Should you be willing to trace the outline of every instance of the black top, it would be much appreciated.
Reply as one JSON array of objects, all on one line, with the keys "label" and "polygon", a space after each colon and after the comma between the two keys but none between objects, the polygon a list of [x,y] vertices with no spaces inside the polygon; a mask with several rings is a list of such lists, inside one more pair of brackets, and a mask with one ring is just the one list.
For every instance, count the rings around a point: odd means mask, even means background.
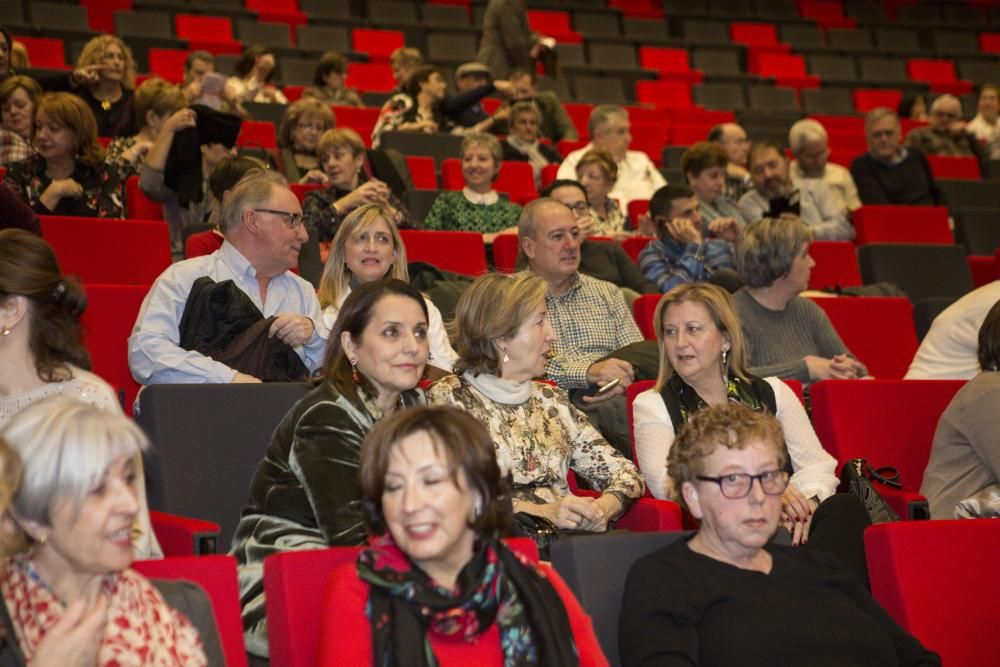
[{"label": "black top", "polygon": [[866,152],[853,160],[850,171],[856,183],[862,203],[868,205],[945,205],[944,196],[938,188],[931,173],[926,157],[918,151],[910,149],[904,160],[896,165],[889,165]]},{"label": "black top", "polygon": [[97,121],[99,136],[113,138],[118,137],[131,136],[139,132],[134,108],[134,94],[132,90],[122,88],[122,96],[115,102],[109,104],[107,108],[103,107],[101,102],[92,95],[89,89],[84,88],[76,92],[91,107]]},{"label": "black top", "polygon": [[[507,141],[501,143],[504,160],[521,161],[529,161],[528,154],[521,151],[516,148]],[[559,164],[563,159],[556,149],[545,143],[539,143],[539,152],[547,159],[550,164]]]},{"label": "black top", "polygon": [[628,574],[620,618],[619,643],[623,666],[682,665],[761,667],[795,666],[874,667],[941,665],[941,659],[901,629],[853,576],[841,569],[834,558],[816,550],[770,545],[765,547],[774,561],[769,575],[741,569],[691,551],[686,541],[680,541],[637,561]]}]

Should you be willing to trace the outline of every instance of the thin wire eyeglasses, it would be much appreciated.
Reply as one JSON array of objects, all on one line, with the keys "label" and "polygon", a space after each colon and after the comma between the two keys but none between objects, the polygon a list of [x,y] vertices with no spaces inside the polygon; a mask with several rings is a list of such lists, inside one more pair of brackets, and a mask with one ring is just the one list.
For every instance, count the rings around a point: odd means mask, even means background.
[{"label": "thin wire eyeglasses", "polygon": [[290,230],[294,230],[304,223],[304,219],[302,213],[293,213],[270,209],[255,209],[253,211],[260,213],[269,213],[281,217]]},{"label": "thin wire eyeglasses", "polygon": [[740,499],[749,495],[754,480],[759,480],[762,491],[766,494],[774,496],[782,494],[788,486],[789,480],[789,473],[784,470],[771,470],[755,475],[743,473],[735,473],[717,477],[701,476],[695,476],[699,480],[717,483],[720,488],[722,495],[729,499]]}]

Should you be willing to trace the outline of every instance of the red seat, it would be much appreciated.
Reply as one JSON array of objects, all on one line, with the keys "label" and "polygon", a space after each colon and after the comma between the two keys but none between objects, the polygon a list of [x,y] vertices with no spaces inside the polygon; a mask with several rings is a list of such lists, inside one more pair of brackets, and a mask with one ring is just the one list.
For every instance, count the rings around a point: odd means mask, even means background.
[{"label": "red seat", "polygon": [[[538,194],[535,185],[533,171],[529,163],[516,161],[505,161],[501,163],[499,174],[493,185],[495,190],[506,193],[512,201],[518,201],[525,197],[536,198]],[[462,175],[461,160],[457,158],[447,158],[441,162],[441,174],[442,190],[461,190],[464,186],[464,180]]]},{"label": "red seat", "polygon": [[496,270],[505,273],[513,273],[516,269],[516,261],[520,248],[519,239],[516,234],[501,234],[494,238],[493,247],[493,259]]},{"label": "red seat", "polygon": [[[360,135],[366,146],[370,146],[370,138],[373,130],[378,120],[380,110],[376,108],[360,107],[351,107],[333,106],[332,110],[335,116],[337,127],[347,127],[355,130]],[[383,70],[389,66],[380,64],[351,63],[348,65],[366,65]],[[393,83],[389,90],[395,85],[391,73],[391,69],[388,69],[388,76]]]},{"label": "red seat", "polygon": [[150,511],[150,522],[165,557],[169,558],[174,557],[204,555],[214,554],[217,549],[221,529],[217,523],[156,511]]},{"label": "red seat", "polygon": [[60,69],[70,69],[65,60],[63,39],[47,37],[28,37],[14,34],[13,39],[22,43],[27,50],[32,67],[37,68]]},{"label": "red seat", "polygon": [[314,190],[319,190],[325,188],[326,186],[320,183],[309,183],[303,184],[297,183],[293,183],[289,185],[290,188],[299,200],[300,204],[304,203],[305,196],[310,192]]},{"label": "red seat", "polygon": [[638,259],[639,255],[649,242],[655,239],[654,237],[640,236],[634,236],[627,238],[622,242],[622,246],[626,253],[631,257],[634,262],[638,263]]},{"label": "red seat", "polygon": [[207,47],[210,51],[213,47],[223,47],[228,54],[233,46],[240,47],[240,41],[233,39],[232,24],[230,17],[178,14],[175,17],[175,31],[177,36],[188,41],[191,48]]},{"label": "red seat", "polygon": [[272,150],[277,148],[277,139],[275,125],[269,121],[242,120],[240,131],[236,142],[237,146],[244,146],[249,145]]},{"label": "red seat", "polygon": [[681,81],[691,84],[700,83],[704,78],[704,74],[700,71],[691,69],[688,50],[679,48],[640,46],[639,51],[639,62],[643,68],[657,70],[660,80]]},{"label": "red seat", "polygon": [[786,50],[790,47],[786,44],[779,42],[775,25],[770,23],[750,22],[732,22],[729,27],[730,35],[733,42],[750,47],[758,47],[763,46],[776,47]]},{"label": "red seat", "polygon": [[862,281],[855,248],[851,242],[843,241],[815,241],[809,245],[809,253],[816,264],[811,273],[809,284],[809,289],[821,289],[825,287],[836,286],[845,287],[862,285]]},{"label": "red seat", "polygon": [[306,88],[304,85],[288,85],[281,88],[282,92],[290,104],[301,99]]},{"label": "red seat", "polygon": [[934,433],[940,416],[965,381],[923,380],[875,380],[869,381],[849,380],[827,380],[810,385],[810,398],[814,428],[825,449],[838,460],[838,467],[854,458],[866,458],[873,467],[892,466],[898,469],[903,490],[899,491],[879,485],[879,492],[902,518],[926,518],[926,499],[918,493],[929,456]]},{"label": "red seat", "polygon": [[866,205],[854,212],[852,219],[856,229],[856,245],[872,243],[929,243],[953,244],[954,240],[948,221],[948,211],[947,207],[927,206]]},{"label": "red seat", "polygon": [[635,87],[636,99],[637,103],[652,104],[658,107],[687,108],[694,106],[691,90],[691,84],[685,81],[663,80],[655,81],[644,80],[636,82]]},{"label": "red seat", "polygon": [[85,283],[149,285],[172,263],[168,225],[162,221],[105,219],[62,216],[39,216],[44,238],[52,245],[64,273],[77,275]]},{"label": "red seat", "polygon": [[556,145],[557,152],[564,156],[566,156],[575,151],[586,146],[590,141],[586,139],[580,139],[576,140],[559,140]]},{"label": "red seat", "polygon": [[881,89],[855,88],[853,92],[853,98],[855,110],[860,113],[866,113],[877,107],[886,107],[894,110],[898,107],[903,95],[902,91],[897,89]]},{"label": "red seat", "polygon": [[[298,0],[244,0],[246,9],[256,12],[258,22],[269,22],[286,23],[291,27],[308,23],[308,16],[299,10]],[[293,45],[295,38],[294,29],[292,29]]]},{"label": "red seat", "polygon": [[361,28],[354,28],[352,32],[352,45],[355,52],[368,54],[370,60],[379,61],[387,61],[392,52],[405,46],[405,37],[402,31],[394,30],[384,30]]},{"label": "red seat", "polygon": [[979,42],[981,50],[987,53],[1000,54],[1000,33],[996,32],[982,32],[979,36]]},{"label": "red seat", "polygon": [[926,155],[934,179],[948,179],[981,180],[981,173],[978,158],[971,156],[964,157],[952,156]]},{"label": "red seat", "polygon": [[659,0],[609,0],[608,6],[621,10],[623,16],[629,18],[644,18],[657,20],[662,22],[664,15],[664,10]]},{"label": "red seat", "polygon": [[396,82],[392,75],[391,67],[385,62],[372,62],[368,63],[358,62],[349,62],[347,68],[347,78],[360,90],[364,92],[389,92],[395,88]]},{"label": "red seat", "polygon": [[482,234],[475,232],[449,231],[399,230],[406,248],[409,261],[425,261],[441,269],[473,276],[478,276],[488,271],[485,254],[485,246]]},{"label": "red seat", "polygon": [[559,43],[582,43],[582,36],[572,29],[569,13],[564,11],[544,10],[528,10],[526,14],[531,30],[553,38]]},{"label": "red seat", "polygon": [[543,189],[546,188],[557,179],[557,175],[559,167],[559,164],[549,164],[542,168],[541,173],[541,184]]},{"label": "red seat", "polygon": [[913,308],[909,299],[902,297],[818,297],[811,299],[824,310],[846,346],[866,366],[873,377],[887,379],[900,379],[904,377],[916,352],[918,345],[913,318]]},{"label": "red seat", "polygon": [[920,59],[912,58],[907,61],[908,74],[911,80],[929,83],[932,90],[957,95],[961,95],[973,92],[975,86],[971,81],[958,80],[953,61],[942,59]]},{"label": "red seat", "polygon": [[973,282],[976,287],[980,287],[1000,278],[1000,274],[997,273],[994,256],[973,256],[969,255],[967,260],[973,278]]},{"label": "red seat", "polygon": [[[628,205],[627,210],[629,221],[634,229],[639,229],[639,218],[649,212],[649,199],[634,199]],[[646,246],[644,242],[639,250]],[[637,262],[637,255],[633,259]]]},{"label": "red seat", "polygon": [[163,220],[163,209],[161,204],[150,199],[139,187],[139,177],[134,175],[128,178],[126,182],[126,194],[127,216],[131,219],[158,220]]},{"label": "red seat", "polygon": [[211,601],[217,629],[226,664],[230,667],[245,667],[248,663],[246,650],[244,645],[236,561],[232,556],[224,555],[172,558],[136,562],[132,565],[138,572],[150,578],[187,580],[197,584],[206,592]]},{"label": "red seat", "polygon": [[[569,116],[578,132],[578,137],[589,137],[589,132],[588,124],[590,115],[595,105],[594,104],[578,102],[566,102],[563,106]],[[559,150],[563,155],[567,154]]]},{"label": "red seat", "polygon": [[148,59],[150,72],[171,82],[179,84],[184,80],[184,69],[189,50],[150,48],[148,52]]},{"label": "red seat", "polygon": [[633,312],[634,318],[645,340],[655,340],[654,317],[655,310],[663,294],[644,294],[633,302]]},{"label": "red seat", "polygon": [[754,67],[751,71],[763,77],[773,78],[776,85],[791,87],[797,89],[820,87],[821,79],[808,73],[804,56],[798,54],[766,52],[757,55],[754,59]]},{"label": "red seat", "polygon": [[993,661],[986,656],[997,655],[995,601],[1000,598],[1000,573],[996,566],[996,556],[1000,551],[1000,520],[978,519],[879,524],[865,530],[865,547],[873,596],[903,629],[916,637],[929,649],[939,653],[943,665],[964,666],[981,665]]},{"label": "red seat", "polygon": [[438,189],[437,176],[433,157],[406,155],[406,162],[414,189],[421,189],[434,190]]},{"label": "red seat", "polygon": [[85,288],[87,295],[87,307],[81,319],[84,332],[84,343],[90,353],[93,372],[109,383],[121,396],[125,412],[131,416],[134,402],[140,386],[133,378],[128,363],[128,340],[136,321],[142,303],[149,290],[148,285],[104,284],[86,284]]}]

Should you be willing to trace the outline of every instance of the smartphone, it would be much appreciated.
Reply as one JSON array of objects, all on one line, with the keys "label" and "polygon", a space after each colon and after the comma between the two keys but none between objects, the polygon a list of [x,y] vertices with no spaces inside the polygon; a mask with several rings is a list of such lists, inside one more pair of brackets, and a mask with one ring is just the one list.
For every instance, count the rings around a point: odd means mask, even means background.
[{"label": "smartphone", "polygon": [[769,206],[768,217],[777,218],[786,213],[791,213],[795,215],[800,215],[801,210],[799,190],[795,190],[786,197],[779,197],[769,200]]}]

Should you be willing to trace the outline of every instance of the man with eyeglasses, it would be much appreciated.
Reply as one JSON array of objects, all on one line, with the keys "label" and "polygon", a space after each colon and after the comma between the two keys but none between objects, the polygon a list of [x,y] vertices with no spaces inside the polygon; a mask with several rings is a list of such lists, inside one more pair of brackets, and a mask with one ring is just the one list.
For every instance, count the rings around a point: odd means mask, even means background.
[{"label": "man with eyeglasses", "polygon": [[[225,195],[219,214],[219,224],[225,239],[220,249],[209,255],[179,262],[168,268],[156,281],[143,303],[129,342],[129,363],[134,378],[141,384],[178,383],[243,383],[262,382],[260,378],[237,370],[194,349],[201,341],[187,348],[181,346],[182,335],[190,329],[184,317],[194,302],[192,295],[198,279],[208,277],[218,286],[230,281],[270,323],[264,333],[268,339],[282,343],[293,350],[308,373],[320,367],[328,335],[314,287],[291,271],[297,266],[299,253],[308,238],[298,200],[281,176],[271,172],[252,170]],[[272,353],[267,362],[256,364],[266,372],[275,372],[268,379],[279,379],[282,368]],[[267,351],[281,353],[285,348],[268,346]],[[288,368],[298,368],[291,359]]]},{"label": "man with eyeglasses", "polygon": [[859,196],[864,205],[944,205],[944,197],[935,182],[924,154],[918,150],[910,150],[902,145],[900,120],[896,112],[883,106],[869,111],[865,118],[865,129],[869,150],[853,160],[850,170],[858,189]]},{"label": "man with eyeglasses", "polygon": [[822,124],[812,119],[803,119],[793,124],[789,132],[789,146],[796,159],[790,164],[789,174],[794,187],[807,191],[820,187],[818,183],[823,183],[837,203],[845,218],[858,209],[861,205],[856,186],[848,169],[830,161],[829,138],[826,130]]},{"label": "man with eyeglasses", "polygon": [[962,119],[962,110],[960,100],[953,95],[945,94],[936,98],[931,105],[928,125],[914,129],[908,133],[905,142],[906,148],[919,150],[926,155],[957,156],[973,156],[981,159],[983,155],[981,144],[972,132],[968,131],[966,124]]},{"label": "man with eyeglasses", "polygon": [[707,137],[707,141],[718,144],[725,150],[728,160],[725,170],[725,177],[723,195],[734,204],[752,187],[748,166],[748,159],[750,147],[750,140],[745,129],[737,123],[722,123],[712,128]]}]

